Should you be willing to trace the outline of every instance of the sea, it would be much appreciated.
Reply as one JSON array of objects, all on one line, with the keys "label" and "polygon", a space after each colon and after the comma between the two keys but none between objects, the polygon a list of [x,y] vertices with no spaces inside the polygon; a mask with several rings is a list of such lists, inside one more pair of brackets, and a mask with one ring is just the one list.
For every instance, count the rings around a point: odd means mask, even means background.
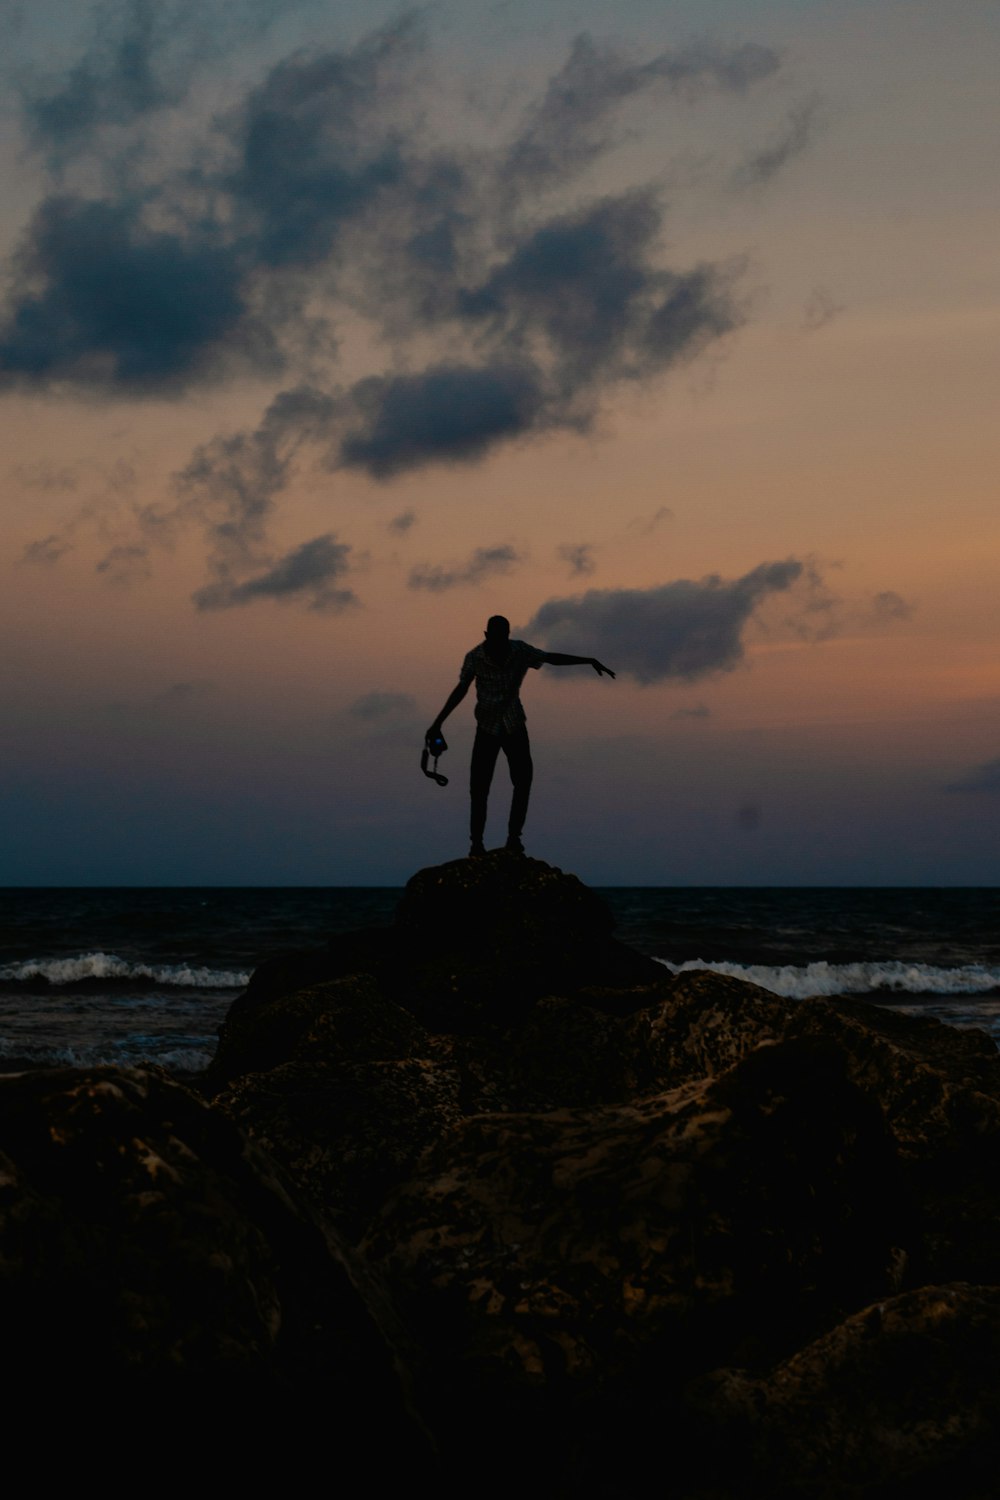
[{"label": "sea", "polygon": [[[227,1010],[263,959],[323,944],[333,934],[391,923],[401,888],[0,888],[0,1072],[60,1065],[160,1065],[179,1076],[195,1076],[210,1063]],[[618,937],[675,973],[702,968],[742,978],[788,998],[847,995],[908,1012],[933,1016],[952,1026],[982,1028],[1000,1045],[1000,888],[597,888],[612,908]]]}]

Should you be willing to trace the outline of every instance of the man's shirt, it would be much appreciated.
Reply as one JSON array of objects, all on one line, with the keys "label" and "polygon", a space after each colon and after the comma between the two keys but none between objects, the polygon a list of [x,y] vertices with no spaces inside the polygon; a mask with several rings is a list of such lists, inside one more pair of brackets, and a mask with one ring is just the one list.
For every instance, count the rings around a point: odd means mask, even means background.
[{"label": "man's shirt", "polygon": [[502,665],[492,661],[482,643],[466,654],[460,673],[460,683],[467,684],[475,679],[477,698],[475,716],[478,728],[489,734],[498,735],[520,729],[527,720],[519,695],[519,689],[528,669],[538,669],[545,662],[545,653],[521,640],[510,640],[508,655]]}]

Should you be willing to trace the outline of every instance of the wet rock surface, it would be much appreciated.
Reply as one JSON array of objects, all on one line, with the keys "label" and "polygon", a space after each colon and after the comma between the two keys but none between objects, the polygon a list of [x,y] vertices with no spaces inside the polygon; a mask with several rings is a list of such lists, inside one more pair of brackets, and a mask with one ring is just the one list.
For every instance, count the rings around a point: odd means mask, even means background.
[{"label": "wet rock surface", "polygon": [[632,1499],[655,1487],[676,1500],[854,1496],[898,1500],[927,1490],[979,1500],[986,1470],[1000,1471],[1000,1059],[988,1038],[846,1000],[789,1001],[714,973],[671,974],[616,942],[607,906],[576,879],[540,862],[500,852],[423,871],[410,882],[391,929],[351,934],[263,965],[229,1013],[201,1098],[161,1075],[100,1070],[0,1080],[0,1251],[15,1357],[40,1373],[55,1365],[81,1373],[89,1348],[107,1371],[170,1372],[174,1385],[238,1390],[251,1413],[282,1397],[295,1446],[326,1440],[350,1456],[379,1414],[374,1479],[433,1482],[439,1493]]}]

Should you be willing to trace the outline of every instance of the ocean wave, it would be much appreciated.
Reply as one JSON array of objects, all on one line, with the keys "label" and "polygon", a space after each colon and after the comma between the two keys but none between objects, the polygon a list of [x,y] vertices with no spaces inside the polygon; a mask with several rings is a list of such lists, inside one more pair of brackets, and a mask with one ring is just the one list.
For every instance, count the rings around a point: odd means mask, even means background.
[{"label": "ocean wave", "polygon": [[45,1068],[86,1068],[102,1066],[133,1067],[161,1066],[171,1073],[196,1074],[204,1071],[214,1059],[214,1049],[204,1045],[194,1045],[154,1048],[140,1044],[112,1046],[97,1043],[72,1046],[32,1046],[0,1042],[0,1074]]},{"label": "ocean wave", "polygon": [[31,981],[42,981],[51,986],[70,986],[92,981],[137,982],[174,987],[209,989],[244,988],[250,979],[249,972],[219,970],[189,964],[161,965],[131,963],[112,954],[95,952],[59,958],[25,960],[21,962],[0,966],[0,982],[20,984]]},{"label": "ocean wave", "polygon": [[818,961],[803,965],[768,966],[694,960],[678,964],[662,959],[656,959],[674,974],[704,970],[747,981],[787,998],[807,998],[848,994],[893,993],[960,995],[985,994],[1000,989],[1000,968],[975,965],[946,968],[903,961],[836,963]]}]

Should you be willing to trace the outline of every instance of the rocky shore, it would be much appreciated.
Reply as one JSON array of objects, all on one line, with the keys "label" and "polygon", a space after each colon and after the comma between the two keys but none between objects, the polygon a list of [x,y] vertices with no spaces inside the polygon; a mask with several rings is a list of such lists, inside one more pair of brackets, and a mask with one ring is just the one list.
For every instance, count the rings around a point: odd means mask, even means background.
[{"label": "rocky shore", "polygon": [[113,1421],[118,1451],[159,1452],[158,1467],[218,1469],[232,1482],[289,1482],[322,1463],[333,1482],[433,1483],[440,1494],[725,1500],[762,1496],[888,1500],[934,1492],[967,1500],[998,1494],[1000,1454],[1000,1057],[988,1037],[847,1000],[793,1002],[713,973],[670,973],[616,941],[608,907],[570,874],[500,852],[423,871],[410,880],[391,928],[359,932],[261,966],[229,1012],[212,1066],[194,1089],[157,1070],[61,1070],[0,1077],[0,1281],[9,1410],[32,1414],[58,1394],[60,1431],[81,1442]]}]

